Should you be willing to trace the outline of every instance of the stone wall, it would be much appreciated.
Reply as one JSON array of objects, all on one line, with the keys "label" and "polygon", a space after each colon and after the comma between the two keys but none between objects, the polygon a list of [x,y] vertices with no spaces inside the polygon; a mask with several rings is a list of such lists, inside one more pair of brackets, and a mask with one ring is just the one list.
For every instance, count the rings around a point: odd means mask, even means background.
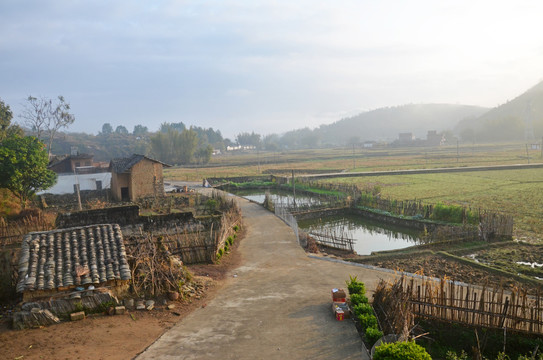
[{"label": "stone wall", "polygon": [[138,205],[129,205],[109,208],[72,212],[58,215],[55,224],[57,228],[64,228],[86,226],[96,224],[119,224],[122,229],[123,235],[127,236],[141,233],[142,232],[152,232],[156,234],[169,234],[179,232],[189,231],[190,232],[206,228],[212,220],[205,218],[200,218],[196,219],[191,212],[174,213],[161,215],[140,216]]},{"label": "stone wall", "polygon": [[[76,192],[71,194],[64,194],[60,195],[48,194],[43,194],[39,196],[40,202],[40,206],[43,208],[48,207],[68,211],[78,209],[78,201]],[[102,190],[84,190],[80,191],[80,197],[83,208],[85,208],[88,202],[99,201],[109,202],[112,197],[110,189],[104,189]]]},{"label": "stone wall", "polygon": [[140,222],[139,215],[139,207],[135,205],[123,206],[100,209],[81,211],[59,214],[56,219],[55,224],[57,228],[64,228],[86,226],[96,224],[119,224],[122,228],[122,226],[135,223]]}]

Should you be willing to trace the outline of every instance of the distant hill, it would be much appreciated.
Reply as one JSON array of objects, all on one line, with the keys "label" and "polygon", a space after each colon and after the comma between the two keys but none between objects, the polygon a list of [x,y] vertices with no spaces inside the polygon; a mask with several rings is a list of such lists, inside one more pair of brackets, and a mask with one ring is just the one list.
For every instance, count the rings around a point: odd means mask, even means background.
[{"label": "distant hill", "polygon": [[540,141],[543,134],[543,81],[542,81],[519,96],[514,99],[483,114],[474,120],[466,121],[461,121],[455,129],[455,132],[459,134],[464,141],[506,141],[531,140]]},{"label": "distant hill", "polygon": [[411,104],[401,106],[382,108],[366,112],[353,117],[343,119],[329,125],[323,125],[314,131],[319,133],[323,142],[339,144],[345,144],[353,137],[358,137],[361,141],[370,140],[386,140],[390,141],[398,138],[398,133],[412,133],[418,138],[425,138],[428,130],[435,130],[439,132],[453,129],[461,121],[465,119],[474,119],[487,112],[488,108],[475,106],[444,104]]}]

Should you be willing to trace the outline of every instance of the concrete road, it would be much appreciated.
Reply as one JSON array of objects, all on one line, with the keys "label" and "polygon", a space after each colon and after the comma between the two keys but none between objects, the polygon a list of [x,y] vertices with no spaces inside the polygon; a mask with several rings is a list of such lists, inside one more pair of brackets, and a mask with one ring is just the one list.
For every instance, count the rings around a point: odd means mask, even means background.
[{"label": "concrete road", "polygon": [[242,259],[240,267],[232,271],[224,285],[206,307],[196,310],[167,332],[137,358],[140,359],[349,359],[369,359],[352,321],[336,321],[331,310],[331,289],[337,287],[346,288],[344,281],[354,274],[372,290],[380,277],[390,277],[390,274],[341,263],[337,263],[310,258],[298,244],[293,232],[285,223],[259,205],[240,199],[239,203],[241,207],[247,232],[239,247]]}]

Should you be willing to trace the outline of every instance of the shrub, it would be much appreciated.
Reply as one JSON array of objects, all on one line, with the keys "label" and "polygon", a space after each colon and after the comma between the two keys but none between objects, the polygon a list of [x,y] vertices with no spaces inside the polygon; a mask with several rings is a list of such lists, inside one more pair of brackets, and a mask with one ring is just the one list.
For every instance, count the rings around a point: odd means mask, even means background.
[{"label": "shrub", "polygon": [[372,314],[361,314],[357,315],[359,321],[363,329],[366,329],[370,327],[378,328],[378,325],[376,317]]},{"label": "shrub", "polygon": [[447,205],[440,202],[435,205],[432,214],[430,215],[430,219],[444,221],[452,223],[463,223],[465,216],[465,219],[468,223],[475,224],[479,221],[477,214],[472,211],[461,206],[455,205]]},{"label": "shrub", "polygon": [[350,276],[350,281],[346,282],[348,290],[350,295],[356,294],[360,294],[364,295],[365,293],[365,286],[363,282],[358,281],[356,276]]},{"label": "shrub", "polygon": [[230,235],[227,239],[227,244],[231,246],[233,243],[233,239]]},{"label": "shrub", "polygon": [[233,228],[233,229],[236,233],[239,229],[239,226],[238,225],[234,225]]},{"label": "shrub", "polygon": [[383,332],[381,332],[378,328],[372,327],[370,327],[365,330],[365,335],[366,339],[370,346],[373,346],[377,340],[381,338],[383,336]]},{"label": "shrub", "polygon": [[228,244],[225,244],[224,249],[224,253],[227,253],[229,249],[229,248]]},{"label": "shrub", "polygon": [[369,302],[368,298],[365,295],[361,294],[353,294],[350,296],[351,306],[355,307],[356,305],[363,304],[368,304]]},{"label": "shrub", "polygon": [[355,314],[356,315],[369,314],[373,315],[373,310],[372,306],[368,303],[363,303],[353,306],[353,311]]},{"label": "shrub", "polygon": [[418,345],[414,342],[397,342],[395,343],[384,343],[375,348],[375,351],[373,359],[376,360],[431,360],[430,356],[422,346]]}]

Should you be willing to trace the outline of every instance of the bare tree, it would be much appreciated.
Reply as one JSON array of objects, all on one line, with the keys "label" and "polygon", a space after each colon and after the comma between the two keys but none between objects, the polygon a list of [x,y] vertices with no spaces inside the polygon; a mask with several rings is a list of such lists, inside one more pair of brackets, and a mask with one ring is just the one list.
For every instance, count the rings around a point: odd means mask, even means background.
[{"label": "bare tree", "polygon": [[69,112],[71,107],[65,100],[63,96],[58,96],[58,102],[53,104],[53,100],[44,97],[40,98],[29,96],[26,104],[20,117],[24,119],[24,124],[34,131],[39,139],[46,138],[48,146],[48,151],[49,157],[51,156],[52,144],[54,138],[59,129],[67,127],[75,121],[75,116]]}]

